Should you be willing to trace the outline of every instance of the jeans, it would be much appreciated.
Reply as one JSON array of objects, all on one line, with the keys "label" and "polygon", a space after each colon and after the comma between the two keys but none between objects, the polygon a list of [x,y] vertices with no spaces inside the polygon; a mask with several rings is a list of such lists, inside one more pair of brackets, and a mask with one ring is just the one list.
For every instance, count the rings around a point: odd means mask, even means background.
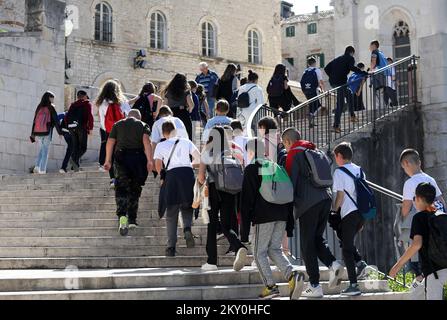
[{"label": "jeans", "polygon": [[346,86],[343,86],[337,90],[337,103],[335,115],[334,126],[336,128],[340,128],[341,116],[342,115],[345,103],[345,97],[347,100],[351,117],[355,116],[355,114],[352,101],[352,95],[351,93]]},{"label": "jeans", "polygon": [[254,247],[254,256],[263,284],[267,287],[272,287],[275,283],[268,258],[270,258],[273,262],[280,270],[283,273],[285,280],[289,280],[293,271],[293,267],[282,251],[282,241],[285,233],[286,225],[286,221],[277,221],[274,222],[259,224],[255,226]]},{"label": "jeans", "polygon": [[331,199],[327,200],[324,200],[312,207],[299,218],[301,248],[307,272],[309,276],[309,282],[313,285],[318,285],[320,278],[318,259],[329,268],[335,260],[336,260],[329,248],[326,241],[323,236],[326,228],[330,212],[331,204]]},{"label": "jeans", "polygon": [[66,154],[65,155],[61,168],[62,169],[66,171],[67,171],[67,169],[68,163],[71,157],[73,150],[72,136],[71,135],[69,132],[64,132],[63,135],[65,140],[67,144]]},{"label": "jeans", "polygon": [[49,135],[45,136],[36,136],[35,139],[40,145],[40,148],[35,165],[40,171],[41,172],[46,172],[47,168],[48,161],[49,149],[52,139],[52,134],[50,133]]},{"label": "jeans", "polygon": [[184,231],[191,231],[192,222],[193,216],[193,210],[191,206],[173,205],[168,205],[166,212],[166,220],[168,240],[167,245],[168,248],[176,248],[177,239],[178,219],[179,213],[181,210],[182,215]]},{"label": "jeans", "polygon": [[215,101],[216,101],[215,98],[211,97],[207,97],[207,100],[209,108],[210,116],[209,114],[210,120],[213,116],[214,117]]},{"label": "jeans", "polygon": [[221,223],[222,231],[226,238],[230,244],[230,248],[236,252],[240,249],[244,247],[238,237],[235,231],[231,229],[231,217],[236,215],[236,209],[235,196],[227,193],[216,190],[214,183],[209,183],[209,199],[211,208],[208,212],[210,221],[208,225],[206,250],[208,257],[207,263],[217,265],[217,242],[216,238],[219,221],[219,214],[221,221],[226,221],[225,223]]},{"label": "jeans", "polygon": [[354,244],[355,238],[357,234],[361,229],[363,225],[364,221],[363,216],[357,211],[355,211],[350,213],[342,219],[340,226],[341,236],[342,249],[343,257],[346,267],[348,273],[348,277],[351,284],[357,283],[356,264],[356,260],[359,260],[359,256],[358,251]]}]

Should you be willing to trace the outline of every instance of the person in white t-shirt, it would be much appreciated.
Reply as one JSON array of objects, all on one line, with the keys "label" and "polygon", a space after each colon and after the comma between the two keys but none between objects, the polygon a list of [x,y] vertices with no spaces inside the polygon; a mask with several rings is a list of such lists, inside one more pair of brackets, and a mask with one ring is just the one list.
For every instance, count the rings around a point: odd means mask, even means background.
[{"label": "person in white t-shirt", "polygon": [[[180,211],[182,214],[185,241],[188,248],[193,248],[195,245],[194,237],[191,231],[193,212],[192,206],[193,200],[193,191],[195,180],[193,169],[193,165],[199,166],[200,162],[200,154],[196,146],[187,138],[180,138],[177,136],[174,122],[170,121],[166,121],[162,126],[162,130],[163,136],[166,140],[158,144],[155,149],[154,156],[156,169],[163,182],[159,198],[159,213],[161,217],[166,215],[166,221],[168,241],[167,243],[166,256],[174,257],[176,253],[178,218]],[[190,156],[194,159],[192,163]]]},{"label": "person in white t-shirt", "polygon": [[[357,281],[359,272],[355,268],[364,269],[366,264],[362,259],[354,243],[356,235],[363,228],[364,220],[355,203],[351,199],[357,199],[357,194],[354,179],[341,169],[337,169],[334,173],[333,178],[333,184],[334,200],[332,214],[340,214],[342,220],[339,223],[337,234],[340,239],[341,243],[344,261],[347,269],[350,286],[340,294],[350,296],[355,296],[361,294]],[[338,166],[347,169],[352,174],[359,177],[363,172],[360,167],[352,163],[353,151],[350,143],[344,142],[334,148],[335,160]]]},{"label": "person in white t-shirt", "polygon": [[[308,101],[318,96],[319,92],[324,92],[324,84],[323,77],[321,69],[317,68],[317,61],[314,57],[310,57],[307,62],[309,67],[304,71],[302,80],[301,81],[302,90]],[[315,118],[319,110],[322,105],[318,99],[309,105],[309,128],[312,128],[316,126],[315,122]],[[314,79],[316,87],[310,83],[306,81],[308,76],[310,76]],[[302,87],[304,86],[303,82],[309,86],[307,87]]]},{"label": "person in white t-shirt", "polygon": [[248,130],[252,128],[246,128],[249,118],[257,106],[262,105],[266,102],[264,97],[263,90],[258,84],[259,75],[256,73],[249,69],[247,78],[248,82],[240,87],[238,91],[238,98],[243,92],[248,92],[250,104],[248,108],[240,109],[239,107],[237,110],[236,118],[241,121],[242,126]]},{"label": "person in white t-shirt", "polygon": [[[417,186],[421,183],[428,183],[434,186],[436,191],[436,199],[434,204],[438,210],[446,211],[446,204],[442,196],[441,191],[436,183],[435,179],[423,172],[421,168],[421,161],[419,153],[414,149],[405,149],[400,156],[400,162],[403,169],[410,178],[405,183],[403,189],[403,201],[401,211],[403,221],[401,226],[402,230],[402,234],[399,239],[406,248],[410,242],[410,231],[413,218],[417,211],[414,201]],[[409,264],[410,268],[414,272],[416,277],[412,285],[412,294],[415,299],[422,297],[425,286],[423,280],[424,279],[417,255],[416,257],[412,258]]]},{"label": "person in white t-shirt", "polygon": [[174,122],[177,137],[185,138],[188,139],[189,137],[185,126],[181,119],[173,116],[173,113],[169,106],[162,106],[159,110],[159,118],[154,124],[152,128],[152,134],[151,139],[153,144],[153,148],[155,148],[156,144],[160,143],[161,140],[164,139],[162,131],[162,126],[165,122],[170,121]]}]

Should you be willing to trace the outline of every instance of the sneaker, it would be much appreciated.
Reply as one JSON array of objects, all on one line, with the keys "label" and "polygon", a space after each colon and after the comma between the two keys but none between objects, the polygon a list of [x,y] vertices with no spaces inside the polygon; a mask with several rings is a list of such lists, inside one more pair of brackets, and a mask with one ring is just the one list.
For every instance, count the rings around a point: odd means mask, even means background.
[{"label": "sneaker", "polygon": [[165,255],[167,257],[175,257],[176,253],[175,248],[166,248]]},{"label": "sneaker", "polygon": [[304,285],[304,281],[305,277],[304,273],[296,271],[294,271],[289,281],[289,285],[290,295],[289,293],[290,300],[298,300],[300,297],[302,293]]},{"label": "sneaker", "polygon": [[137,228],[138,224],[135,220],[133,221],[129,221],[129,223],[128,227],[130,230],[135,229]]},{"label": "sneaker", "polygon": [[207,264],[202,265],[201,268],[202,271],[217,271],[218,269],[217,265],[214,265],[206,263]]},{"label": "sneaker", "polygon": [[333,132],[337,134],[339,134],[343,131],[338,127],[334,127],[330,130]]},{"label": "sneaker", "polygon": [[103,168],[105,167],[101,166],[99,168],[99,172],[108,172]]},{"label": "sneaker", "polygon": [[359,121],[359,120],[356,116],[352,116],[350,120],[351,120],[352,123],[358,123]]},{"label": "sneaker", "polygon": [[276,297],[279,297],[280,295],[279,289],[277,285],[275,285],[271,287],[265,287],[262,292],[259,296],[259,298],[263,300],[267,300],[272,299]]},{"label": "sneaker", "polygon": [[256,260],[253,260],[251,264],[251,267],[257,268],[257,265]]},{"label": "sneaker", "polygon": [[307,298],[317,299],[318,298],[323,298],[323,290],[321,285],[319,283],[317,286],[313,286],[309,283],[306,289],[302,294],[301,296]]},{"label": "sneaker", "polygon": [[38,174],[40,175],[44,175],[48,172],[44,171],[39,171]]},{"label": "sneaker", "polygon": [[360,280],[364,280],[368,275],[368,266],[366,262],[364,261],[359,261],[357,265],[357,279]]},{"label": "sneaker", "polygon": [[225,238],[225,235],[222,233],[216,235],[216,240],[217,242]]},{"label": "sneaker", "polygon": [[38,174],[40,173],[40,171],[38,167],[34,167],[33,170],[33,172],[31,173]]},{"label": "sneaker", "polygon": [[60,169],[59,172],[60,174],[64,174],[68,172],[64,169]]},{"label": "sneaker", "polygon": [[361,292],[358,286],[358,284],[350,284],[346,289],[341,292],[341,295],[346,296],[357,296],[361,295]]},{"label": "sneaker", "polygon": [[110,187],[111,189],[115,189],[116,185],[116,179],[111,179],[110,183]]},{"label": "sneaker", "polygon": [[245,265],[248,252],[247,248],[243,247],[237,251],[236,258],[233,264],[233,268],[235,271],[239,271],[242,270]]},{"label": "sneaker", "polygon": [[184,237],[186,241],[186,244],[187,248],[194,248],[195,246],[195,242],[194,237],[191,231],[189,230],[188,230],[184,232]]},{"label": "sneaker", "polygon": [[119,232],[121,236],[127,236],[128,232],[128,218],[125,216],[121,216],[119,220]]},{"label": "sneaker", "polygon": [[225,255],[226,256],[235,256],[236,254],[237,253],[231,250],[228,250]]},{"label": "sneaker", "polygon": [[338,261],[334,261],[330,268],[329,285],[329,289],[333,289],[340,285],[342,280],[343,279],[341,279],[344,268]]}]

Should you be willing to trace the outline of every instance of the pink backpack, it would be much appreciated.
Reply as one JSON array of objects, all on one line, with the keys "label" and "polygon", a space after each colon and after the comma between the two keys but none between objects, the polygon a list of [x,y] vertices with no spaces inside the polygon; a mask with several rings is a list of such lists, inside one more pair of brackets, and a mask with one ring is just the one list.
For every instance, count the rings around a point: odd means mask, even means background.
[{"label": "pink backpack", "polygon": [[34,132],[35,133],[39,134],[47,133],[50,131],[51,125],[51,113],[49,108],[45,106],[39,108],[35,117]]}]

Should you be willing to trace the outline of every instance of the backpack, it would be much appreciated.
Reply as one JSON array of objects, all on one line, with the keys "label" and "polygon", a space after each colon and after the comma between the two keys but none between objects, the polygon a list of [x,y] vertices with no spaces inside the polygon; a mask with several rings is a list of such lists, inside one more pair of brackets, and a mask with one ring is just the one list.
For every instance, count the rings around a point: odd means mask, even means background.
[{"label": "backpack", "polygon": [[[384,68],[387,66],[388,66],[387,58],[386,57],[382,51],[378,51],[377,65],[376,68],[379,69]],[[391,72],[391,68],[389,68],[384,71],[384,75],[387,76],[391,76],[392,70]]]},{"label": "backpack", "polygon": [[262,160],[256,160],[263,166],[259,169],[261,170],[262,179],[261,186],[259,190],[261,195],[264,200],[270,203],[281,205],[293,202],[294,198],[294,191],[292,183],[287,173],[283,167],[274,162],[269,160],[264,159]]},{"label": "backpack", "polygon": [[252,89],[256,87],[256,85],[254,85],[248,90],[240,94],[237,99],[237,107],[242,109],[247,108],[250,106],[250,98],[249,93]]},{"label": "backpack", "polygon": [[243,175],[243,167],[241,163],[230,155],[226,155],[225,152],[222,152],[221,157],[221,163],[214,164],[210,165],[210,170],[213,177],[216,189],[220,191],[235,195],[242,191]]},{"label": "backpack", "polygon": [[437,265],[435,266],[443,269],[447,267],[447,214],[441,211],[437,211],[428,218],[429,236],[428,256],[430,260],[430,263]]},{"label": "backpack", "polygon": [[300,82],[302,91],[307,95],[310,95],[315,94],[319,85],[318,77],[315,68],[309,68],[304,72]]},{"label": "backpack", "polygon": [[51,119],[51,112],[48,106],[43,106],[41,107],[40,107],[36,114],[34,122],[34,128],[33,132],[37,134],[45,134],[49,132],[50,132],[52,120]]},{"label": "backpack", "polygon": [[304,157],[308,165],[310,179],[313,186],[317,188],[326,188],[331,187],[333,183],[332,170],[330,162],[326,155],[323,151],[317,149],[313,150],[302,147],[295,148],[304,152]]},{"label": "backpack", "polygon": [[347,168],[343,167],[338,168],[349,176],[354,180],[355,188],[357,194],[357,198],[355,201],[353,198],[346,190],[344,190],[346,194],[356,206],[358,210],[362,215],[365,220],[371,220],[375,218],[377,213],[376,207],[376,203],[374,193],[365,180],[365,175],[362,169],[360,167],[360,177],[356,176],[350,172]]},{"label": "backpack", "polygon": [[108,107],[105,117],[105,123],[106,133],[110,133],[114,124],[120,120],[124,119],[125,117],[123,113],[119,104],[111,103]]},{"label": "backpack", "polygon": [[267,88],[267,92],[270,97],[278,97],[282,96],[285,90],[284,85],[284,77],[272,77],[269,83]]},{"label": "backpack", "polygon": [[82,124],[84,120],[84,111],[85,111],[82,106],[77,106],[75,107],[71,107],[67,113],[65,119],[66,124],[69,129],[78,127],[78,126]]}]

